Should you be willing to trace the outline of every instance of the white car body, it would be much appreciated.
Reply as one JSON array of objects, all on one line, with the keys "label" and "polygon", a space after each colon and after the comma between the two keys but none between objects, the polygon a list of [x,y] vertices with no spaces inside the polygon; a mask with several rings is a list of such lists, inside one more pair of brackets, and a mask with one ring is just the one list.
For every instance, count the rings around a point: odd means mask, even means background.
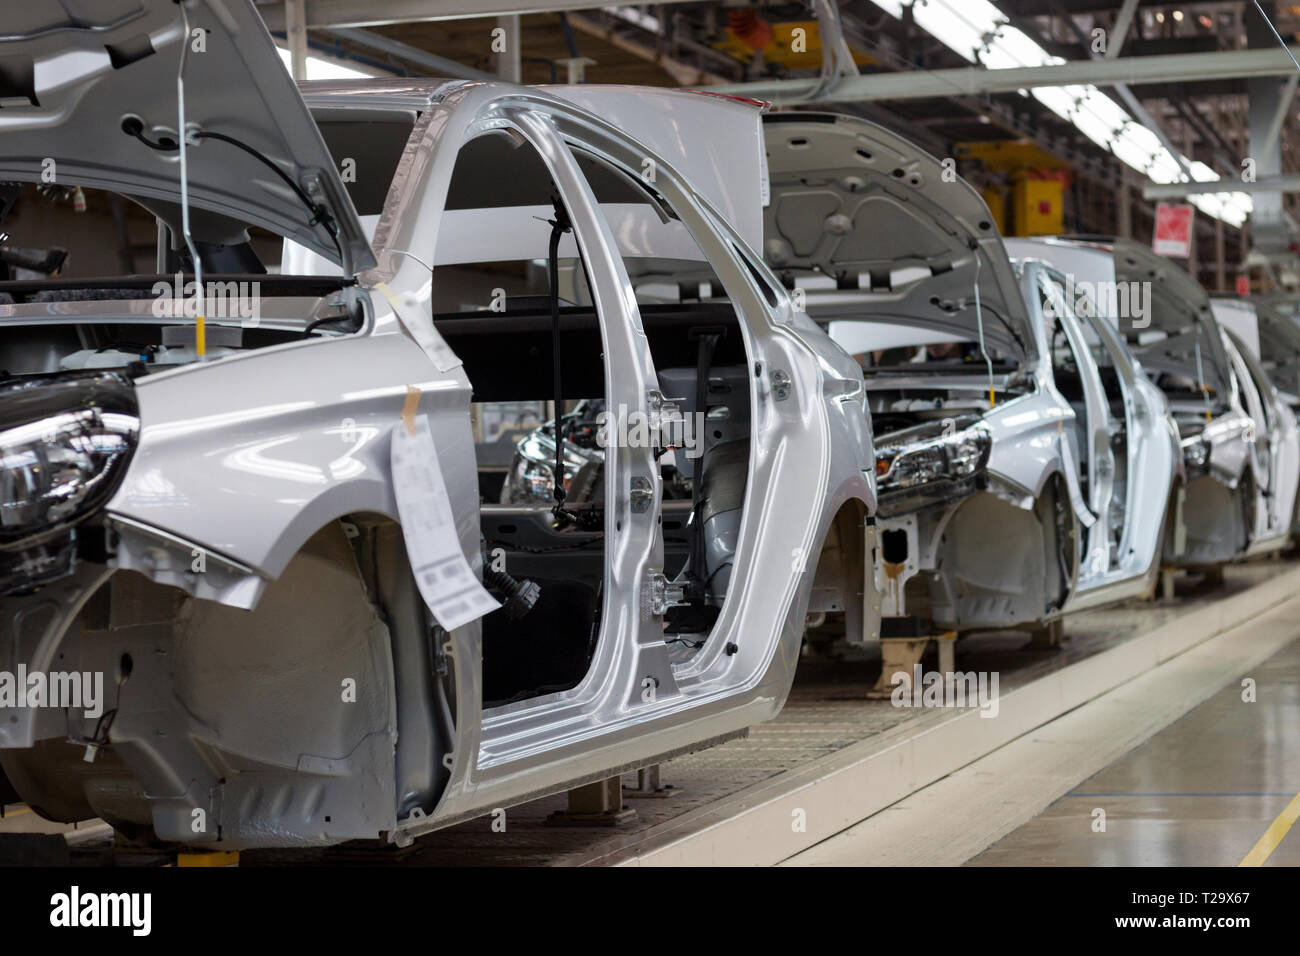
[{"label": "white car body", "polygon": [[[906,138],[855,117],[795,113],[768,117],[765,126],[773,202],[767,209],[765,255],[784,280],[802,290],[809,313],[865,364],[876,442],[880,504],[878,586],[883,594],[885,627],[900,637],[916,633],[915,619],[944,631],[1043,625],[1072,610],[1126,597],[1150,588],[1158,567],[1165,514],[1181,464],[1162,397],[1143,382],[1124,346],[1103,330],[1098,344],[1119,369],[1117,405],[1107,401],[1081,321],[1064,307],[1060,319],[1080,362],[1087,402],[1076,410],[1053,381],[1052,349],[1039,303],[1042,264],[1031,261],[1017,278],[987,208],[975,190]],[[941,447],[975,447],[977,431],[992,437],[981,486],[950,472],[899,495],[888,483],[905,456],[947,454]],[[942,433],[916,440],[886,464],[890,435],[908,435],[928,425],[942,425]],[[956,344],[967,351],[962,363],[930,366],[930,351]],[[1118,479],[1110,442],[1116,432],[1128,437]],[[893,349],[917,350],[917,358],[881,368]],[[920,493],[927,485],[940,489],[927,498]],[[996,370],[980,356],[996,355]]]},{"label": "white car body", "polygon": [[[1008,241],[1012,248],[1045,259],[1084,291],[1117,290],[1115,294],[1098,297],[1098,306],[1135,352],[1150,377],[1169,383],[1164,390],[1179,427],[1188,474],[1178,539],[1184,546],[1165,553],[1170,564],[1200,567],[1283,547],[1288,532],[1296,485],[1294,424],[1252,385],[1248,363],[1239,352],[1242,345],[1223,333],[1208,295],[1184,270],[1129,240],[1048,238]],[[1240,324],[1239,310],[1232,306],[1226,319]],[[1259,342],[1247,316],[1241,328]],[[1125,309],[1124,303],[1145,303],[1144,307]]]},{"label": "white car body", "polygon": [[[257,329],[212,317],[207,330],[283,338],[258,347],[167,348],[170,366],[95,373],[137,402],[138,441],[107,504],[40,531],[43,548],[65,548],[66,573],[0,597],[0,669],[55,670],[63,660],[121,687],[110,729],[64,709],[0,708],[0,761],[24,800],[54,820],[96,817],[169,841],[229,848],[319,844],[376,836],[399,841],[493,809],[619,774],[733,736],[779,712],[791,684],[814,586],[859,632],[875,630],[876,601],[864,529],[874,512],[873,460],[860,369],[804,316],[747,244],[757,233],[758,111],[748,105],[683,92],[609,88],[546,91],[499,84],[394,81],[309,88],[309,114],[250,3],[226,3],[221,19],[199,6],[208,52],[187,62],[187,124],[202,131],[223,130],[257,147],[319,203],[310,221],[291,192],[249,156],[202,138],[189,144],[190,199],[196,231],[259,224],[296,245],[317,276],[261,279],[300,293],[263,296]],[[484,375],[521,358],[524,336],[549,336],[545,320],[509,311],[511,337],[491,333],[492,310],[432,316],[442,270],[475,243],[480,257],[544,256],[549,231],[532,206],[470,202],[519,182],[480,182],[471,163],[461,192],[456,162],[469,147],[509,165],[514,152],[539,158],[574,223],[561,254],[582,257],[591,302],[571,326],[599,359],[565,373],[603,379],[606,402],[666,426],[671,413],[658,391],[651,318],[639,308],[622,257],[655,252],[634,211],[599,201],[574,152],[631,182],[653,161],[656,191],[730,293],[750,422],[726,593],[710,593],[717,619],[693,647],[665,634],[665,614],[682,596],[664,576],[660,469],[654,444],[622,444],[608,458],[588,664],[569,687],[484,705],[484,617],[444,630],[420,595],[412,571],[421,534],[481,575],[485,526],[504,534],[507,513],[479,507],[471,416],[476,389],[512,386],[509,375]],[[175,118],[174,69],[185,36],[175,3],[154,0],[137,21],[0,39],[0,54],[30,59],[52,88],[2,110],[0,178],[39,181],[42,156],[57,156],[61,181],[146,197],[177,233],[176,159],[163,142]],[[14,285],[0,313],[9,378],[0,383],[0,442],[31,442],[37,426],[14,396],[37,393],[47,374],[79,383],[50,342],[64,330],[165,327],[144,298],[21,302],[31,291]],[[363,223],[312,120],[410,127],[377,216]],[[435,454],[398,481],[392,444],[427,423]],[[512,215],[513,231],[488,244],[462,224],[474,212]],[[434,532],[398,526],[409,508],[444,506],[453,523]],[[20,574],[33,539],[17,539],[0,556]],[[509,513],[550,535],[550,512],[536,507]],[[409,483],[439,468],[426,500]],[[104,46],[135,51],[119,69]],[[105,531],[104,556],[82,549]]]},{"label": "white car body", "polygon": [[1272,381],[1261,360],[1261,331],[1256,305],[1250,301],[1215,297],[1210,300],[1215,317],[1223,328],[1225,345],[1232,363],[1236,382],[1236,402],[1255,424],[1248,435],[1249,465],[1258,493],[1246,556],[1279,550],[1287,544],[1293,525],[1300,474],[1300,437],[1294,412]]}]

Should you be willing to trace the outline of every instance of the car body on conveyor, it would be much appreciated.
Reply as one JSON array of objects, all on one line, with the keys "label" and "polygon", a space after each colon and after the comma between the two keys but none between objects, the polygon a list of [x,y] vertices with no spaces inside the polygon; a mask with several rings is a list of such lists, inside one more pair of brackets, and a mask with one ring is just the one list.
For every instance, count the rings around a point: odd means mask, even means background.
[{"label": "car body on conveyor", "polygon": [[1055,642],[1062,613],[1147,591],[1154,584],[1171,487],[1180,474],[1175,435],[1161,396],[1139,383],[1132,357],[1116,338],[1076,317],[1049,268],[1030,262],[1017,274],[983,200],[968,183],[904,137],[861,119],[828,114],[790,113],[765,116],[772,201],[765,211],[765,257],[803,299],[810,315],[864,365],[877,455],[883,632],[898,636],[1023,626]]},{"label": "car body on conveyor", "polygon": [[[1294,411],[1300,411],[1300,322],[1280,309],[1276,303],[1267,299],[1253,297],[1248,300],[1253,308],[1257,323],[1258,345],[1257,357],[1264,372],[1277,390],[1280,400]],[[1216,295],[1215,302],[1221,301]]]},{"label": "car body on conveyor", "polygon": [[[1071,283],[1092,293],[1102,290],[1097,306],[1120,332],[1150,378],[1165,393],[1178,425],[1187,477],[1180,527],[1167,543],[1165,562],[1181,567],[1210,568],[1252,554],[1280,549],[1286,543],[1291,507],[1295,492],[1293,423],[1278,414],[1264,420],[1267,405],[1252,384],[1251,362],[1242,358],[1238,344],[1221,330],[1207,292],[1179,266],[1130,240],[1101,237],[1049,237],[1018,242],[1065,274]],[[1261,435],[1267,443],[1254,444]]]},{"label": "car body on conveyor", "polygon": [[1300,440],[1297,436],[1295,415],[1300,400],[1300,327],[1266,302],[1226,295],[1211,296],[1212,309],[1224,333],[1237,381],[1239,400],[1256,424],[1250,435],[1251,467],[1261,487],[1263,501],[1254,516],[1250,554],[1274,550],[1285,541],[1282,531],[1293,534],[1297,527],[1297,484],[1300,480]]},{"label": "car body on conveyor", "polygon": [[[24,801],[51,820],[104,819],[129,836],[217,848],[321,845],[361,838],[407,841],[433,828],[705,747],[777,714],[790,688],[814,586],[845,608],[856,629],[874,630],[874,577],[863,531],[876,511],[872,452],[860,368],[804,316],[758,257],[761,139],[755,106],[681,91],[391,80],[295,88],[251,2],[227,0],[221,9],[148,0],[128,23],[90,12],[74,20],[53,0],[35,0],[46,28],[0,37],[0,56],[40,82],[26,102],[10,96],[0,112],[0,180],[40,183],[47,157],[57,162],[59,182],[123,195],[158,217],[160,274],[0,283],[0,493],[0,670],[102,672],[112,693],[111,718],[65,707],[0,707],[0,764]],[[480,506],[471,403],[578,397],[601,397],[630,436],[610,447],[599,501]],[[705,338],[741,421],[699,461],[701,498],[684,578],[664,574],[666,511],[660,459],[680,418],[659,377],[690,382]],[[668,251],[706,266],[728,297],[706,305],[638,306],[625,264]],[[249,228],[282,237],[281,274],[267,274]],[[209,282],[169,303],[156,288],[180,272],[193,285],[199,265]],[[184,61],[186,146],[177,143],[177,64]],[[233,283],[232,304],[257,314],[213,312],[214,284]],[[182,58],[191,26],[206,30],[206,53]],[[187,159],[188,206],[178,187],[179,154]]]}]

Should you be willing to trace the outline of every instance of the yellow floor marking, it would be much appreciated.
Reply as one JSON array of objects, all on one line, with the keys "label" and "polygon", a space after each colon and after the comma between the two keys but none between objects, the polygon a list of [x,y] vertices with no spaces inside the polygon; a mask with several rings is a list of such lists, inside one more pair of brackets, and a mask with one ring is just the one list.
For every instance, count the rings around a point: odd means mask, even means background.
[{"label": "yellow floor marking", "polygon": [[13,809],[5,809],[2,819],[7,819],[11,817],[31,812],[30,808],[24,807]]},{"label": "yellow floor marking", "polygon": [[1239,865],[1243,867],[1256,867],[1262,865],[1277,847],[1300,816],[1300,793],[1297,793],[1272,823]]}]

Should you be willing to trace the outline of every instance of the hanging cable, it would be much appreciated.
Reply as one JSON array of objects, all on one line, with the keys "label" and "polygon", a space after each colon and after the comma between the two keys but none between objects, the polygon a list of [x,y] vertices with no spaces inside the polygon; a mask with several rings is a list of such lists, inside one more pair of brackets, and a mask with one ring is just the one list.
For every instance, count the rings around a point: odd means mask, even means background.
[{"label": "hanging cable", "polygon": [[995,394],[992,362],[985,345],[985,341],[979,283],[981,263],[981,252],[977,242],[972,239],[972,248],[974,252],[975,261],[974,300],[977,324],[979,347],[986,364],[988,379],[989,405],[993,408],[995,401]]},{"label": "hanging cable", "polygon": [[[184,72],[190,41],[190,24],[186,4],[189,0],[179,0],[178,5],[181,12],[183,31],[176,81],[177,89],[179,167],[182,223],[182,235],[191,257],[197,293],[199,298],[196,322],[195,345],[198,361],[206,361],[205,319],[203,313],[206,309],[201,261],[191,233],[188,187],[187,132],[185,110]],[[180,295],[184,298],[183,287]]]},{"label": "hanging cable", "polygon": [[1260,4],[1258,0],[1254,0],[1254,5],[1281,46],[1298,70],[1300,70],[1300,64],[1292,53],[1284,40]]},{"label": "hanging cable", "polygon": [[563,508],[567,492],[564,483],[564,419],[562,377],[562,354],[558,280],[558,258],[559,244],[563,235],[571,230],[572,225],[562,201],[557,195],[552,195],[554,218],[550,220],[551,230],[548,253],[549,290],[548,295],[552,324],[552,349],[555,446],[555,459],[553,479],[553,494],[555,502],[552,512],[556,519],[574,517]]},{"label": "hanging cable", "polygon": [[1205,415],[1207,423],[1212,420],[1211,406],[1209,396],[1210,392],[1204,378],[1201,350],[1199,340],[1201,332],[1199,325],[1196,330],[1196,338],[1194,345],[1197,375],[1197,383],[1203,397],[1206,406]]},{"label": "hanging cable", "polygon": [[[289,187],[312,215],[308,226],[322,225],[331,239],[342,260],[343,252],[338,236],[337,224],[323,205],[316,203],[275,163],[261,152],[234,137],[212,131],[196,130],[188,137],[196,142],[207,139],[223,142],[236,147],[254,158],[271,170]],[[138,117],[129,116],[123,120],[121,127],[124,132],[150,148],[162,152],[176,151],[179,147],[168,139],[154,141],[144,135],[144,124]]]}]

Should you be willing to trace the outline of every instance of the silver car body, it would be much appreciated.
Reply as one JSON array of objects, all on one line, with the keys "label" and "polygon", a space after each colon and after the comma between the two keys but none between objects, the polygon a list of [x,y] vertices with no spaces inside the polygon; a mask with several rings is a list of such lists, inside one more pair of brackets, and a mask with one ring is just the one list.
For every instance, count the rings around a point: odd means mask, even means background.
[{"label": "silver car body", "polygon": [[1124,597],[1147,589],[1159,561],[1159,545],[1171,484],[1180,467],[1163,399],[1136,376],[1131,355],[1103,329],[1100,342],[1120,370],[1127,453],[1119,474],[1140,476],[1119,486],[1109,441],[1116,428],[1080,321],[1065,307],[1061,321],[1080,360],[1088,407],[1073,408],[1054,382],[1050,343],[1039,306],[1040,263],[1028,263],[1017,277],[986,207],[974,189],[937,159],[896,133],[853,117],[797,113],[770,117],[765,126],[773,201],[767,210],[765,256],[776,271],[802,291],[808,312],[851,352],[871,365],[878,350],[938,343],[985,343],[1000,365],[989,370],[977,349],[960,368],[895,367],[865,370],[879,456],[884,453],[883,419],[948,423],[973,411],[992,438],[985,488],[877,520],[881,559],[878,575],[886,617],[923,616],[942,629],[966,630],[1042,624],[1068,611]]},{"label": "silver car body", "polygon": [[[1243,368],[1231,341],[1223,335],[1205,291],[1182,269],[1130,240],[1045,238],[1018,241],[1085,289],[1120,289],[1129,299],[1114,295],[1099,305],[1138,356],[1149,376],[1173,383],[1163,387],[1179,428],[1188,473],[1178,538],[1185,546],[1165,554],[1170,563],[1193,566],[1212,565],[1283,545],[1286,529],[1278,533],[1278,500],[1271,490],[1286,482],[1273,476],[1275,468],[1286,468],[1291,455],[1285,420],[1276,421],[1279,456],[1263,461],[1251,450],[1250,440],[1259,430],[1241,387]],[[1112,307],[1124,301],[1148,303],[1144,314],[1118,309]],[[1280,492],[1291,500],[1295,489]]]},{"label": "silver car body", "polygon": [[[754,233],[759,161],[757,110],[718,97],[635,89],[537,90],[499,84],[394,81],[308,89],[316,115],[394,111],[414,124],[377,221],[362,226],[322,146],[305,159],[345,241],[342,257],[286,196],[243,204],[229,182],[251,174],[209,143],[191,147],[191,205],[275,230],[359,281],[334,296],[267,298],[262,305],[262,326],[295,330],[351,306],[365,316],[361,331],[225,353],[136,378],[140,444],[101,520],[110,537],[107,562],[80,561],[70,578],[0,600],[0,669],[52,670],[62,660],[105,672],[123,688],[103,763],[77,764],[99,727],[56,710],[0,709],[0,756],[25,800],[60,820],[101,814],[120,826],[147,826],[163,840],[234,847],[330,843],[366,836],[400,841],[452,822],[704,746],[777,714],[790,687],[813,589],[844,606],[856,631],[873,631],[876,599],[862,530],[875,510],[872,451],[860,370],[820,329],[792,310],[789,297],[727,221]],[[752,420],[745,503],[727,595],[708,640],[693,654],[673,653],[664,641],[660,472],[651,447],[622,447],[606,461],[605,555],[599,635],[587,674],[574,688],[488,709],[481,706],[481,618],[427,642],[430,619],[415,591],[396,526],[403,501],[390,468],[391,434],[417,416],[428,419],[459,549],[477,574],[483,562],[470,411],[472,380],[431,319],[431,269],[476,235],[447,232],[458,218],[444,207],[458,151],[478,137],[502,131],[540,153],[571,214],[604,339],[606,401],[649,415],[657,377],[623,260],[626,249],[573,160],[576,147],[635,177],[653,160],[658,191],[677,211],[733,296],[748,362]],[[54,118],[34,104],[28,111],[28,160],[0,161],[0,176],[37,181],[42,157],[59,146],[60,180],[176,202],[174,164],[139,149],[97,174],[77,155],[102,145],[59,124],[79,120],[76,102],[104,112],[110,136],[124,111],[139,111],[154,136],[162,125],[146,107],[175,111],[171,84],[180,36],[173,3],[151,2],[144,22],[0,41],[0,51],[75,69],[61,78],[71,107]],[[205,21],[208,56],[232,71],[215,97],[196,80],[191,123],[237,130],[290,171],[298,157],[280,143],[320,142],[250,3],[228,3]],[[0,325],[23,328],[149,320],[148,301],[0,305]],[[83,69],[105,45],[147,34],[153,52],[116,70]],[[387,563],[364,581],[349,556],[349,537],[361,534]],[[339,682],[354,681],[356,701],[340,705]],[[91,599],[109,584],[110,611]],[[280,127],[254,129],[260,116],[272,115]],[[751,170],[735,167],[735,155],[756,157]]]},{"label": "silver car body", "polygon": [[[1254,423],[1248,435],[1249,465],[1260,494],[1254,511],[1247,556],[1277,550],[1286,545],[1293,527],[1298,485],[1300,481],[1300,439],[1292,405],[1275,384],[1262,359],[1265,333],[1258,311],[1266,307],[1247,300],[1215,297],[1210,300],[1215,317],[1223,329],[1226,350],[1232,363],[1237,386],[1237,401]],[[1274,338],[1283,330],[1273,329]]]}]

